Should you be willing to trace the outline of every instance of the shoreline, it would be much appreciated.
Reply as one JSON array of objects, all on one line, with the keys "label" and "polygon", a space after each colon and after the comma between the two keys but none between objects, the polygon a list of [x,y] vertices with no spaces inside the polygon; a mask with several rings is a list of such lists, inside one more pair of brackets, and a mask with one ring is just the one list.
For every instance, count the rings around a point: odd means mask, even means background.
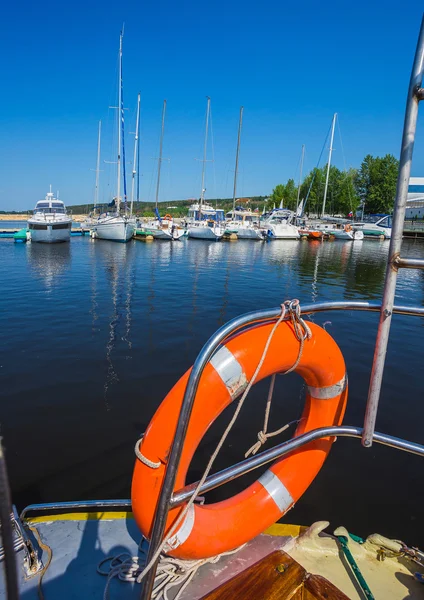
[{"label": "shoreline", "polygon": [[[0,222],[3,221],[27,221],[30,215],[28,214],[0,214]],[[87,216],[88,215],[77,214],[75,215],[71,215],[74,222],[82,222],[86,220]]]}]

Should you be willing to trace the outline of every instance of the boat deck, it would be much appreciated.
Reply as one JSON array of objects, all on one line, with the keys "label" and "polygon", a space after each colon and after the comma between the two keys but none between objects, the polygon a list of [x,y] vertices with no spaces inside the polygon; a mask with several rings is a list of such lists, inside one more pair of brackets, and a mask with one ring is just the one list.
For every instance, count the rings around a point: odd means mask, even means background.
[{"label": "boat deck", "polygon": [[[106,558],[125,553],[135,556],[140,555],[138,548],[141,535],[131,513],[113,513],[68,514],[64,515],[38,517],[30,520],[28,524],[37,530],[43,544],[51,549],[52,559],[43,577],[42,588],[45,599],[78,600],[89,598],[93,600],[102,600],[107,578],[97,573],[97,565]],[[260,535],[235,554],[222,557],[218,563],[205,565],[199,569],[190,585],[181,596],[181,600],[198,600],[219,586],[293,539],[289,536]],[[39,574],[26,580],[22,567],[24,551],[17,552],[18,570],[22,600],[39,600],[38,588]],[[122,582],[115,578],[110,582],[109,595],[110,599],[140,600],[140,585],[130,582]],[[48,564],[49,552],[43,548],[42,557],[43,565]],[[0,586],[0,599],[6,598],[5,588]],[[299,532],[299,528],[292,529],[294,535]]]}]

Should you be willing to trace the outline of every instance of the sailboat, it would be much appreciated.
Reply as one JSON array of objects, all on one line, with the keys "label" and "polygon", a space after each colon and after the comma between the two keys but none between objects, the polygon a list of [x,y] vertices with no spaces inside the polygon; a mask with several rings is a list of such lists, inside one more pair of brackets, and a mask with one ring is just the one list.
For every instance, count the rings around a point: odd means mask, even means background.
[{"label": "sailboat", "polygon": [[117,119],[118,133],[117,164],[117,192],[115,197],[109,207],[114,209],[101,215],[92,230],[92,236],[101,239],[122,242],[127,242],[132,238],[135,230],[135,220],[127,215],[125,210],[121,212],[121,150],[123,158],[123,173],[125,206],[126,204],[126,186],[125,167],[124,130],[123,91],[122,66],[122,48],[123,34],[122,31],[120,35],[119,56],[119,69]]},{"label": "sailboat", "polygon": [[161,166],[163,159],[163,144],[165,120],[167,101],[164,99],[162,113],[162,121],[158,164],[158,168],[155,203],[155,212],[156,218],[141,227],[141,232],[150,234],[156,239],[169,240],[171,241],[180,239],[185,234],[185,230],[174,223],[174,220],[172,216],[167,214],[164,218],[161,217],[159,211],[158,206],[161,172]]},{"label": "sailboat", "polygon": [[188,237],[198,239],[219,240],[223,237],[225,229],[223,225],[224,217],[224,210],[216,210],[210,205],[205,202],[205,171],[207,159],[207,146],[210,111],[210,98],[207,96],[207,105],[205,127],[204,148],[202,166],[202,178],[200,202],[192,204],[189,209],[188,216]]},{"label": "sailboat", "polygon": [[335,126],[337,118],[337,113],[334,113],[332,121],[331,130],[329,151],[324,192],[321,217],[322,221],[314,225],[318,231],[323,231],[330,236],[336,239],[347,240],[361,240],[364,236],[362,231],[355,231],[350,224],[328,222],[329,218],[325,216],[325,211],[330,171],[334,137]]},{"label": "sailboat", "polygon": [[236,200],[237,182],[239,155],[243,113],[243,106],[240,110],[237,146],[233,190],[233,207],[230,220],[226,223],[225,235],[229,235],[235,233],[239,239],[244,239],[263,240],[264,236],[260,229],[254,222],[258,220],[257,215],[251,211],[246,209],[236,208]]}]

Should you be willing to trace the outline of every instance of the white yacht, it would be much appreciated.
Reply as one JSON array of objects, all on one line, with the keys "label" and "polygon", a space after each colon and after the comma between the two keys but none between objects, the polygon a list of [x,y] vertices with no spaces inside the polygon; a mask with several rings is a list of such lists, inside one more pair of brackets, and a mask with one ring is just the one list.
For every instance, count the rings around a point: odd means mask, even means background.
[{"label": "white yacht", "polygon": [[28,221],[28,227],[32,242],[56,243],[59,242],[68,242],[70,238],[72,223],[72,217],[67,214],[65,206],[63,202],[54,197],[54,195],[51,191],[47,194],[44,200],[37,202],[32,216]]},{"label": "white yacht", "polygon": [[269,213],[265,214],[261,219],[261,228],[265,236],[266,236],[270,239],[298,239],[300,236],[298,227],[292,224],[293,216],[293,212],[287,209],[279,209],[274,209]]},{"label": "white yacht", "polygon": [[246,239],[261,240],[265,239],[264,232],[259,227],[259,215],[249,210],[243,209],[236,207],[235,211],[229,211],[226,216],[227,220],[226,223],[225,234],[228,235],[232,233],[235,233],[239,239]]},{"label": "white yacht", "polygon": [[361,231],[365,237],[379,237],[384,236],[385,239],[391,239],[392,223],[392,218],[390,215],[386,215],[374,223],[361,222],[359,223],[352,223],[352,228],[356,231]]},{"label": "white yacht", "polygon": [[223,236],[225,231],[225,217],[223,209],[216,209],[204,202],[192,204],[189,209],[187,225],[188,237],[196,239],[220,240]]},{"label": "white yacht", "polygon": [[161,218],[158,211],[156,219],[143,224],[138,228],[143,232],[150,235],[155,239],[168,240],[177,240],[185,235],[185,229],[179,226],[171,215],[167,214]]}]

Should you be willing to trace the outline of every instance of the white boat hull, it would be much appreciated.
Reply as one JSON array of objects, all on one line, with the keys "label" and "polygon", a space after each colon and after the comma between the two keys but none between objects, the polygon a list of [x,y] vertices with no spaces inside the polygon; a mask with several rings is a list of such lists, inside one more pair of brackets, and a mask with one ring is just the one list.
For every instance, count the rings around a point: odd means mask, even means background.
[{"label": "white boat hull", "polygon": [[266,231],[266,234],[269,239],[299,239],[300,235],[297,227],[289,224],[280,224],[278,225],[270,225]]},{"label": "white boat hull", "polygon": [[174,229],[170,228],[162,228],[155,225],[151,226],[147,225],[139,228],[142,232],[152,235],[154,239],[173,241],[178,240],[185,235],[184,229],[179,228],[175,227]]},{"label": "white boat hull", "polygon": [[361,240],[365,237],[362,231],[354,231],[336,230],[328,231],[329,235],[333,236],[337,239],[346,240]]},{"label": "white boat hull", "polygon": [[383,235],[385,239],[391,239],[391,228],[386,228],[377,226],[367,225],[359,228],[353,225],[354,231],[362,232],[364,236],[369,237],[379,238]]},{"label": "white boat hull", "polygon": [[63,223],[47,223],[33,222],[29,221],[28,224],[31,242],[50,243],[70,242],[70,238],[72,222],[71,221]]},{"label": "white boat hull", "polygon": [[220,240],[223,236],[223,232],[220,228],[216,227],[213,228],[205,226],[195,226],[188,229],[188,237],[193,239],[214,240]]},{"label": "white boat hull", "polygon": [[225,234],[230,235],[231,233],[235,233],[239,239],[263,240],[264,236],[262,232],[258,229],[251,227],[239,227],[235,226],[230,226],[226,229]]},{"label": "white boat hull", "polygon": [[121,242],[128,242],[133,237],[135,230],[135,222],[124,217],[108,217],[101,219],[99,219],[92,229],[92,236],[99,239]]}]

